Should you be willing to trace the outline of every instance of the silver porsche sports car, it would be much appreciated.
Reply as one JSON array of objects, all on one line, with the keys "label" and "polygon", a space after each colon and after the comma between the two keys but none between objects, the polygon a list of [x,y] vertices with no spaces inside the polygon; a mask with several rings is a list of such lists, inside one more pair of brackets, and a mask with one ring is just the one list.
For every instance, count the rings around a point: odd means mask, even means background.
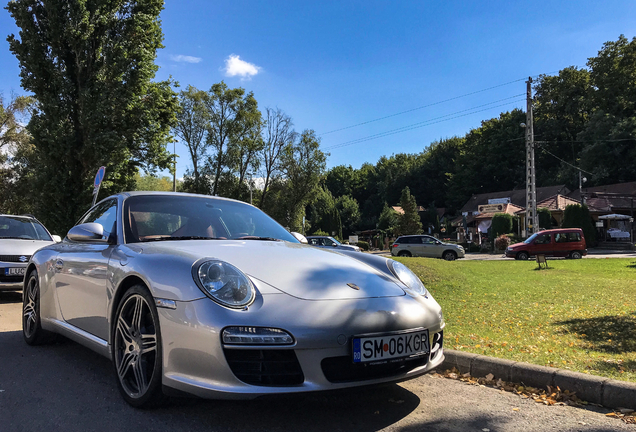
[{"label": "silver porsche sports car", "polygon": [[49,342],[59,333],[112,359],[119,387],[125,400],[136,407],[155,404],[172,393],[222,399],[245,399],[270,394],[328,390],[406,380],[429,372],[443,361],[443,315],[440,307],[416,275],[399,262],[369,254],[324,250],[303,244],[262,211],[243,202],[207,196],[173,193],[134,192],[114,195],[93,206],[69,232],[63,242],[40,249],[32,257],[25,276],[23,314],[23,334],[28,345]]}]

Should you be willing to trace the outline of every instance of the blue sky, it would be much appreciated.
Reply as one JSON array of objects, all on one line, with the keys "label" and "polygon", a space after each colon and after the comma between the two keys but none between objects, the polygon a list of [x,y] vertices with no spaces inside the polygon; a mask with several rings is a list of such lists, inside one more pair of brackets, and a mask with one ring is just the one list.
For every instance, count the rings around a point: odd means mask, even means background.
[{"label": "blue sky", "polygon": [[[542,73],[552,73],[571,65],[582,66],[601,49],[603,43],[624,34],[630,39],[636,35],[636,1],[546,1],[524,2],[498,1],[426,1],[324,1],[320,2],[167,0],[162,17],[166,48],[158,53],[157,63],[160,67],[157,78],[164,79],[171,75],[184,86],[190,84],[205,90],[222,79],[231,87],[241,87],[254,92],[261,108],[278,107],[291,116],[297,130],[313,129],[321,136],[323,148],[330,153],[328,167],[343,164],[359,167],[364,162],[374,163],[384,154],[420,152],[437,139],[463,134],[504,110],[525,106],[521,98],[506,99],[525,92],[525,83],[521,81],[443,103],[437,102]],[[3,37],[0,43],[0,90],[6,95],[12,91],[21,93],[17,63]],[[445,116],[458,117],[376,139],[335,148],[351,141]],[[326,132],[431,104],[435,105],[330,134]],[[0,14],[0,34],[18,31],[5,9]],[[189,163],[186,148],[177,143],[179,177]]]}]

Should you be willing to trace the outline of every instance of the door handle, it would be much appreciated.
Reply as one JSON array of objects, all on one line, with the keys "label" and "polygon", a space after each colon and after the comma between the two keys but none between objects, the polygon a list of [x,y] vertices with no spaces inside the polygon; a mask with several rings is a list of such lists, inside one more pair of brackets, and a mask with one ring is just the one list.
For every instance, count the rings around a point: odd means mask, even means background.
[{"label": "door handle", "polygon": [[62,270],[64,264],[63,260],[59,259],[56,262],[55,266],[56,270]]}]

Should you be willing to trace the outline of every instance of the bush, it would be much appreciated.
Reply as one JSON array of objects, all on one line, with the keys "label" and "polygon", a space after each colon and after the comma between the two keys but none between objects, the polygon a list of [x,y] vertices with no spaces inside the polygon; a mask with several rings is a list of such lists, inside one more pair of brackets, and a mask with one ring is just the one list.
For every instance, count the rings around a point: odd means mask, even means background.
[{"label": "bush", "polygon": [[513,219],[512,215],[505,213],[496,213],[492,219],[492,223],[489,236],[492,238],[496,238],[503,234],[511,233],[513,229]]},{"label": "bush", "polygon": [[550,210],[547,208],[539,208],[538,210],[537,208],[537,213],[539,221],[539,225],[540,229],[550,229],[552,226],[552,218]]},{"label": "bush", "polygon": [[363,250],[368,251],[369,249],[369,244],[368,242],[359,240],[357,243],[357,247],[358,246]]},{"label": "bush", "polygon": [[511,244],[511,240],[509,236],[504,234],[502,234],[495,239],[495,248],[498,250],[504,250]]},{"label": "bush", "polygon": [[320,230],[315,231],[312,235],[319,236],[330,236],[330,234],[319,229]]},{"label": "bush", "polygon": [[481,245],[480,252],[483,253],[489,253],[492,251],[492,247],[490,242],[483,242]]},{"label": "bush", "polygon": [[481,251],[480,250],[480,246],[472,242],[470,243],[465,242],[465,243],[460,244],[464,247],[466,253],[477,252]]},{"label": "bush", "polygon": [[569,205],[565,207],[562,228],[581,228],[583,231],[587,246],[590,247],[596,245],[596,230],[588,208],[586,205],[573,205]]}]

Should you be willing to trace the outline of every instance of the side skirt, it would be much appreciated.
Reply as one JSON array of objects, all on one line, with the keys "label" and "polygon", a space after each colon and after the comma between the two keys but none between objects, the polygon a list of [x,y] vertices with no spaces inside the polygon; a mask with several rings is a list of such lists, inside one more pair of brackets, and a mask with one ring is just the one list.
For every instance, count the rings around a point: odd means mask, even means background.
[{"label": "side skirt", "polygon": [[110,359],[110,351],[108,342],[70,324],[53,318],[43,319],[42,322],[46,321],[44,327],[62,335],[82,345],[87,347],[100,354]]}]

